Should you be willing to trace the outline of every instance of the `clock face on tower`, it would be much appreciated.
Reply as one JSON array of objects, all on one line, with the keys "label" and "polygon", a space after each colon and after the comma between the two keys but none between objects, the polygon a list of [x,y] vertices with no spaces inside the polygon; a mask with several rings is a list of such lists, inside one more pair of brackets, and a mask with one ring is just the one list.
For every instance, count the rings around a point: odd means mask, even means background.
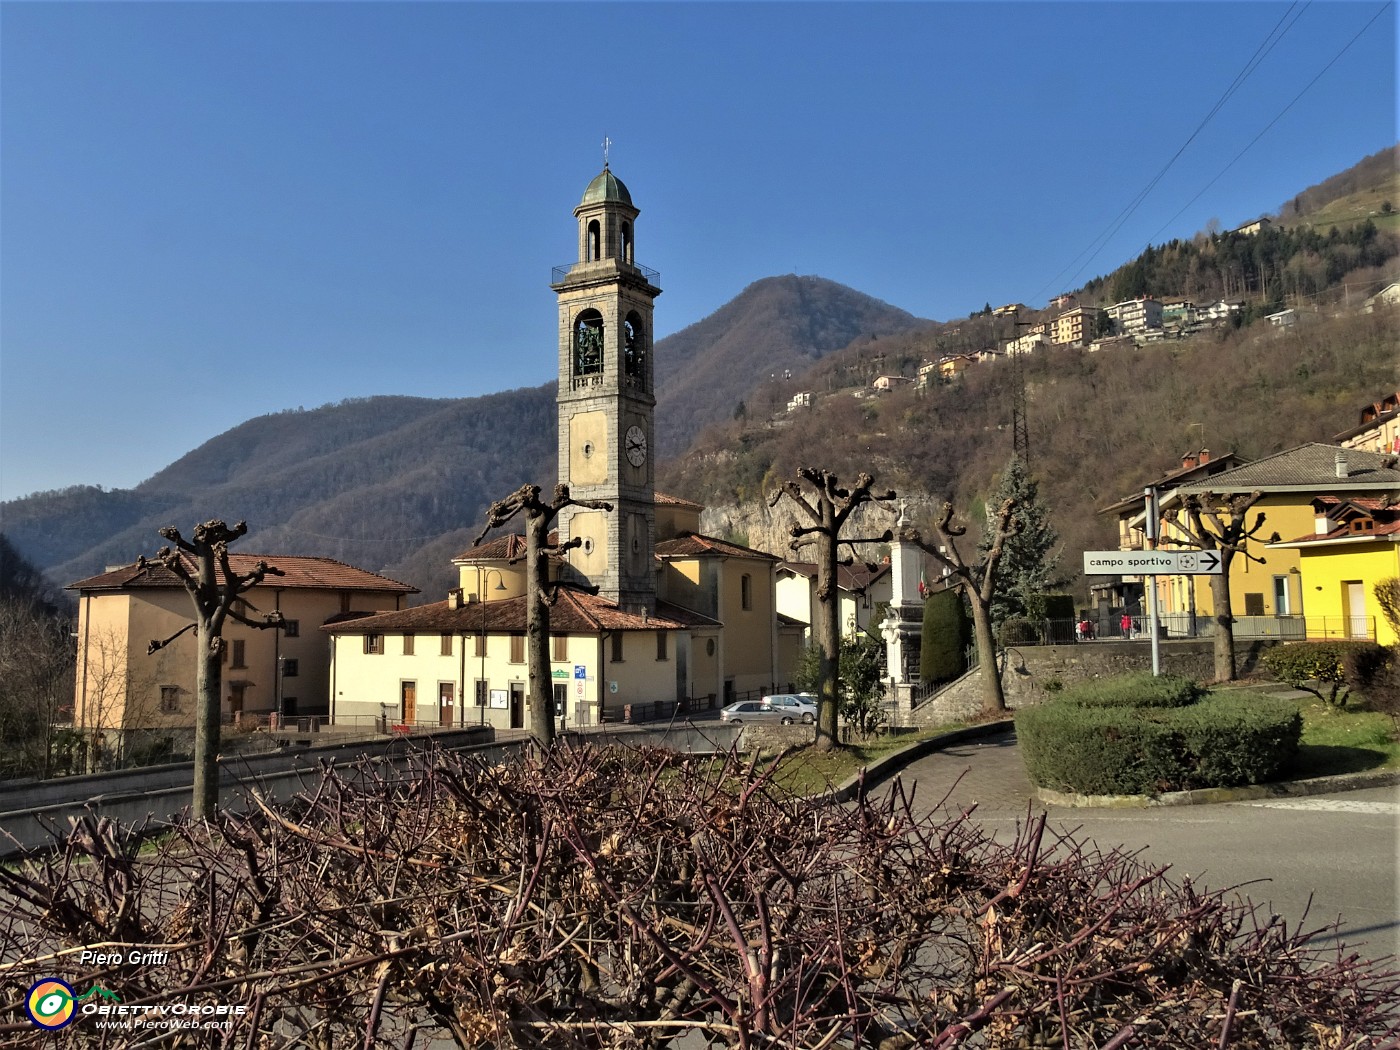
[{"label": "clock face on tower", "polygon": [[625,448],[628,461],[635,467],[641,467],[645,462],[648,454],[646,434],[640,426],[632,425],[625,433]]}]

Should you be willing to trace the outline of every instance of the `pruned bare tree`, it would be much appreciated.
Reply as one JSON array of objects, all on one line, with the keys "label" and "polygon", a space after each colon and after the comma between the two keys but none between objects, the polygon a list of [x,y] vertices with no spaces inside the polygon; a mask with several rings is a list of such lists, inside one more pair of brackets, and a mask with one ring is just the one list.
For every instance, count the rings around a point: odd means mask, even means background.
[{"label": "pruned bare tree", "polygon": [[[248,573],[238,574],[230,566],[228,546],[246,534],[247,522],[239,521],[231,530],[224,521],[215,519],[195,526],[190,540],[185,539],[174,525],[160,528],[157,533],[174,545],[160,548],[154,559],[177,577],[191,597],[196,620],[165,639],[151,640],[147,652],[154,654],[190,630],[195,633],[197,651],[194,773],[192,814],[197,818],[212,818],[218,807],[219,781],[218,758],[221,718],[223,630],[229,619],[255,629],[281,629],[283,622],[282,613],[275,611],[254,620],[235,607],[244,593],[261,583],[267,575],[282,576],[284,572],[260,559]],[[143,556],[137,565],[148,564]]]},{"label": "pruned bare tree", "polygon": [[991,608],[996,586],[996,571],[1008,538],[1016,534],[1019,527],[1015,514],[1017,500],[1008,497],[994,513],[989,513],[987,523],[989,544],[982,562],[974,564],[966,562],[956,546],[956,539],[966,534],[966,526],[954,523],[954,509],[951,503],[945,503],[939,516],[932,525],[937,542],[926,541],[918,529],[906,528],[901,538],[914,544],[948,568],[971,605],[981,681],[983,711],[989,714],[1005,713],[1006,705],[992,628]]},{"label": "pruned bare tree", "polygon": [[541,501],[541,486],[526,483],[505,499],[491,503],[487,524],[475,542],[479,544],[490,531],[505,524],[518,515],[524,514],[526,541],[527,610],[526,633],[527,637],[529,733],[541,746],[550,747],[556,738],[549,645],[550,633],[549,610],[561,588],[570,588],[596,595],[599,587],[582,585],[563,579],[549,579],[548,557],[582,545],[578,536],[563,544],[551,545],[548,541],[549,533],[559,512],[566,507],[575,506],[612,511],[612,504],[598,500],[579,500],[572,498],[566,484],[556,484],[553,499],[548,503]]},{"label": "pruned bare tree", "polygon": [[1251,525],[1247,520],[1248,512],[1262,497],[1262,492],[1223,494],[1208,493],[1184,495],[1181,508],[1173,509],[1167,517],[1180,536],[1163,535],[1160,542],[1217,553],[1220,560],[1220,573],[1210,577],[1215,627],[1213,638],[1214,675],[1217,681],[1234,681],[1238,674],[1234,643],[1230,570],[1236,554],[1259,564],[1265,564],[1265,559],[1247,550],[1247,542],[1257,536],[1265,524],[1265,513],[1259,512]]},{"label": "pruned bare tree", "polygon": [[844,545],[851,548],[860,543],[885,542],[893,537],[890,529],[875,537],[842,538],[841,532],[856,509],[861,505],[895,500],[894,490],[873,495],[874,476],[864,472],[858,475],[854,488],[843,489],[836,474],[818,468],[800,467],[796,477],[783,481],[768,502],[773,508],[785,495],[799,507],[810,524],[792,524],[792,551],[815,543],[817,576],[813,631],[820,652],[818,672],[819,697],[815,747],[821,751],[839,747],[838,718],[840,703],[837,683],[840,655],[839,594],[837,564],[850,564],[854,554],[839,558],[839,548]]},{"label": "pruned bare tree", "polygon": [[[1205,892],[1127,854],[1056,832],[1041,815],[993,835],[966,812],[928,805],[900,787],[844,805],[795,801],[740,758],[594,747],[537,749],[501,766],[450,753],[418,755],[403,772],[375,763],[326,770],[286,805],[251,796],[244,810],[219,813],[218,824],[176,823],[155,840],[89,817],[57,848],[0,869],[0,1043],[33,1038],[23,990],[58,975],[82,998],[96,985],[120,998],[121,1013],[84,1001],[71,1027],[83,1046],[183,1045],[328,1050],[454,1045],[475,1050],[660,1050],[697,1044],[741,1050],[982,1047],[1219,1048],[1391,1046],[1400,1029],[1398,976],[1227,892]],[[164,1007],[222,1028],[169,1034],[137,1023]]]}]

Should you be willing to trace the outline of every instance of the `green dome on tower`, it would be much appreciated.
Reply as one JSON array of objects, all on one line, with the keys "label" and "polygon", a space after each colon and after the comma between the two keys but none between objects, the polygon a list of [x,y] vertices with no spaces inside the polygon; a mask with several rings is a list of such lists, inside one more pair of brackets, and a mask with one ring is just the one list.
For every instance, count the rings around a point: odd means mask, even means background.
[{"label": "green dome on tower", "polygon": [[591,181],[582,198],[581,205],[611,202],[619,202],[633,207],[629,191],[623,183],[606,166],[603,171]]}]

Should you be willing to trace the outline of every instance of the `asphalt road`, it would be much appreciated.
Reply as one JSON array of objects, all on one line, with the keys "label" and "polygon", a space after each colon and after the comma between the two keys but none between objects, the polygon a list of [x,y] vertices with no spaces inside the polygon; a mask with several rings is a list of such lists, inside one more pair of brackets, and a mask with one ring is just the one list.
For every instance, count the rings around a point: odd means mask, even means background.
[{"label": "asphalt road", "polygon": [[947,805],[961,809],[976,803],[975,817],[997,833],[1009,831],[1031,811],[1048,811],[1051,826],[1093,840],[1102,850],[1124,845],[1152,865],[1170,865],[1172,879],[1190,876],[1194,883],[1216,889],[1238,887],[1241,894],[1270,908],[1291,925],[1302,921],[1311,930],[1340,919],[1337,937],[1371,959],[1400,952],[1400,785],[1318,796],[1145,809],[1095,809],[1047,806],[1034,799],[1011,732],[981,742],[959,745],[911,763],[901,774],[904,784],[917,784],[916,803],[927,811],[951,790]]}]

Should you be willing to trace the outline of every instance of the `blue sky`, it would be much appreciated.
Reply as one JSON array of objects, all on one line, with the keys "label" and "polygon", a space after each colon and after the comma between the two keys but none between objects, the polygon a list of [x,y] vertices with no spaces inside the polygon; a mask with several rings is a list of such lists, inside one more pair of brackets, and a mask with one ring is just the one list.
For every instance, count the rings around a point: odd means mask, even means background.
[{"label": "blue sky", "polygon": [[[1396,140],[1396,16],[1394,3],[1278,3],[569,3],[6,3],[0,4],[0,498],[79,483],[128,488],[214,435],[262,413],[371,395],[469,396],[553,379],[556,321],[548,271],[576,254],[572,208],[602,164],[602,138],[638,206],[637,260],[661,272],[658,337],[701,319],[762,276],[818,273],[924,317],[944,320],[1008,300],[1037,304],[1133,257],[1144,245],[1248,220]],[[1178,150],[1246,67],[1248,76],[1112,237],[1101,238]]]}]

